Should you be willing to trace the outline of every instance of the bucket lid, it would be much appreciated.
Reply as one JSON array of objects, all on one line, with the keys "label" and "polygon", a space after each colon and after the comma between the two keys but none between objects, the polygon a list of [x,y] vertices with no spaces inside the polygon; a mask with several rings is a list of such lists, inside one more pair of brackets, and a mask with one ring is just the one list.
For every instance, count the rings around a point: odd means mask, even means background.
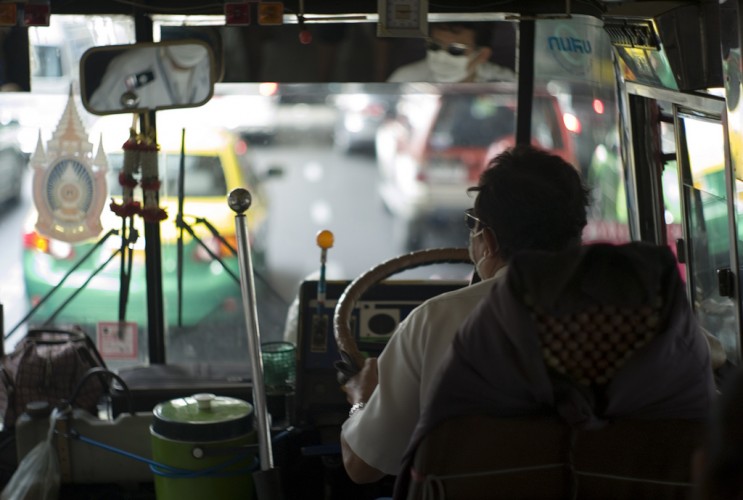
[{"label": "bucket lid", "polygon": [[153,411],[154,417],[152,428],[154,433],[166,438],[175,440],[203,442],[227,440],[245,435],[252,431],[252,418],[253,408],[250,403],[236,398],[217,396],[213,394],[204,393],[172,400],[157,405]]}]

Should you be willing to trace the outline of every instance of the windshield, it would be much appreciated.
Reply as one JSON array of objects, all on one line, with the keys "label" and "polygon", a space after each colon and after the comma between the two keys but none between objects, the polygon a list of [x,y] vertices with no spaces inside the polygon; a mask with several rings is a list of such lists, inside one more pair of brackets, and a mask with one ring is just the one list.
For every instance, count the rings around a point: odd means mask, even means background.
[{"label": "windshield", "polygon": [[[315,241],[319,230],[333,231],[334,243],[326,254],[325,274],[329,280],[346,282],[386,260],[412,250],[439,247],[467,247],[468,236],[462,213],[474,203],[466,189],[475,184],[490,158],[514,144],[517,115],[516,24],[502,21],[491,39],[490,78],[474,91],[447,82],[420,87],[384,82],[397,69],[426,55],[419,40],[409,40],[406,52],[388,52],[387,65],[376,73],[358,63],[345,68],[366,72],[362,81],[329,83],[321,79],[292,83],[286,78],[268,79],[292,68],[269,56],[272,49],[291,44],[299,55],[297,69],[321,60],[300,53],[335,46],[334,59],[359,61],[360,47],[373,38],[368,25],[349,25],[347,31],[323,34],[339,45],[297,46],[295,31],[264,43],[265,56],[242,66],[228,63],[248,53],[232,49],[245,41],[233,33],[224,35],[224,77],[207,104],[197,108],[156,112],[158,136],[163,137],[158,158],[158,207],[162,209],[162,284],[168,361],[191,363],[238,361],[247,357],[235,243],[234,214],[227,205],[226,194],[238,187],[246,187],[253,195],[248,217],[261,335],[264,341],[292,339],[290,312],[302,282],[321,275],[321,250]],[[109,236],[101,246],[95,246],[108,230],[122,230],[122,220],[108,205],[121,202],[122,145],[129,135],[130,116],[114,125],[84,111],[74,84],[72,102],[80,118],[93,162],[102,141],[107,168],[101,217],[102,231],[82,241],[60,241],[38,230],[39,210],[31,188],[37,173],[26,164],[40,142],[50,159],[49,142],[68,103],[69,85],[55,88],[38,86],[32,93],[0,93],[0,121],[18,120],[20,130],[3,147],[18,149],[24,172],[21,194],[0,219],[3,240],[19,242],[4,249],[5,272],[0,280],[0,301],[5,305],[6,329],[16,340],[26,327],[48,323],[79,326],[98,342],[121,318],[129,327],[121,333],[127,341],[125,353],[105,352],[115,367],[141,363],[148,360],[147,278],[144,271],[145,244],[141,218],[134,218],[139,237],[132,245],[132,271],[126,307],[121,310],[121,256],[107,260],[122,245],[119,236]],[[570,161],[589,183],[595,202],[585,241],[628,241],[628,237],[616,136],[616,104],[612,84],[590,75],[612,61],[602,29],[578,17],[569,25],[594,40],[590,71],[582,74],[545,48],[542,54],[550,63],[539,64],[532,113],[532,142]],[[76,36],[74,48],[59,36],[56,49],[40,37],[35,49],[38,76],[58,76],[74,80],[76,72],[55,54],[85,50]],[[472,265],[437,265],[405,272],[397,279],[469,280]],[[177,198],[181,163],[180,143],[164,138],[167,130],[179,136],[185,128],[184,174],[186,228],[176,226],[180,209]],[[148,196],[141,172],[136,172],[133,200],[144,204]],[[235,80],[238,69],[266,77],[250,86]],[[612,171],[616,182],[592,183],[595,174]],[[552,21],[538,22],[544,36],[558,28]],[[222,140],[208,140],[203,129],[219,130]],[[384,49],[385,39],[377,46],[363,45],[364,53]],[[92,38],[87,46],[117,42]],[[97,27],[111,26],[96,18],[87,20]],[[330,72],[342,66],[312,66]]]}]

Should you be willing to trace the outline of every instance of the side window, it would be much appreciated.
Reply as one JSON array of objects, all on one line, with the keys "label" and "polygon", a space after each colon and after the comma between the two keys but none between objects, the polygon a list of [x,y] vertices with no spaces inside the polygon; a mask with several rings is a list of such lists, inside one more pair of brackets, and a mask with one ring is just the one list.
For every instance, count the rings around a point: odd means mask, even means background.
[{"label": "side window", "polygon": [[680,115],[681,132],[686,146],[688,167],[682,173],[684,196],[687,205],[689,253],[687,260],[690,272],[689,277],[692,302],[701,326],[714,335],[721,341],[730,359],[737,359],[738,333],[735,318],[735,302],[729,297],[721,294],[718,278],[718,270],[731,268],[728,199],[725,187],[725,163],[723,143],[724,131],[721,123],[686,115]]}]

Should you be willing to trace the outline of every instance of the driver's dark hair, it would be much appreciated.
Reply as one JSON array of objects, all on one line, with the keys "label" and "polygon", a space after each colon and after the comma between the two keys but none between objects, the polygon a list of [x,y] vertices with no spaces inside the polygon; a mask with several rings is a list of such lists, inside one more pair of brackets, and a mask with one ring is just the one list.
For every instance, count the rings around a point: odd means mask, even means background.
[{"label": "driver's dark hair", "polygon": [[467,190],[478,194],[473,207],[476,215],[495,234],[499,247],[499,253],[504,259],[509,259],[516,253],[523,250],[561,251],[571,245],[580,245],[582,232],[587,222],[586,211],[589,201],[588,190],[584,187],[577,169],[560,157],[532,146],[523,145],[514,147],[491,159],[485,171],[481,174],[478,186]]}]

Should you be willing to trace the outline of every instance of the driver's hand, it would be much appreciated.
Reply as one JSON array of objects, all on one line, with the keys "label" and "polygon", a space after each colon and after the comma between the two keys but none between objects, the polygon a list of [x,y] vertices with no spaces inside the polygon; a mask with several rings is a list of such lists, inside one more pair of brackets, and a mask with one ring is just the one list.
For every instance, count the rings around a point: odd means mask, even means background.
[{"label": "driver's hand", "polygon": [[346,393],[347,401],[352,405],[361,402],[367,402],[378,383],[377,358],[371,357],[366,359],[362,370],[356,375],[351,378],[342,386],[342,390]]}]

